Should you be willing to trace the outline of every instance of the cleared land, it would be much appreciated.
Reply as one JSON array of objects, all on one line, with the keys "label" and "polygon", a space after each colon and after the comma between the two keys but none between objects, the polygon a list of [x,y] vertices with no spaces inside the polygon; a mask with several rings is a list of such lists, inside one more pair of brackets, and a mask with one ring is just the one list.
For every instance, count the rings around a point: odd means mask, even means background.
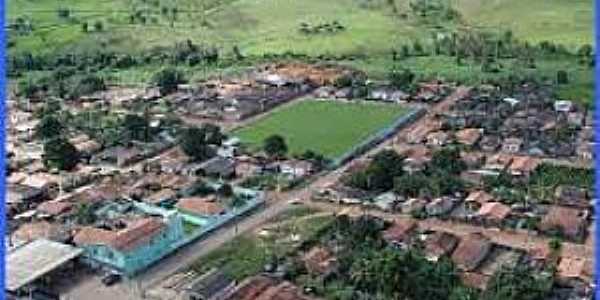
[{"label": "cleared land", "polygon": [[[12,0],[7,2],[9,23],[13,24],[20,18],[31,24],[33,31],[10,34],[10,39],[14,44],[11,50],[20,50],[50,52],[71,49],[94,49],[100,46],[126,51],[144,49],[159,45],[169,45],[184,38],[221,46],[229,51],[233,45],[237,45],[247,54],[279,53],[290,51],[314,54],[364,53],[371,55],[387,52],[400,42],[409,42],[415,39],[429,39],[432,32],[474,26],[513,31],[516,37],[534,42],[549,40],[574,47],[585,43],[592,44],[593,4],[590,0],[501,0],[447,0],[461,14],[461,21],[435,24],[425,23],[411,16],[407,0],[334,0],[330,1],[314,0],[297,1],[293,0],[181,0],[177,1],[105,0],[100,1],[82,0]],[[346,28],[343,32],[332,34],[303,35],[299,31],[299,24],[304,22],[312,25],[336,21]],[[97,22],[102,22],[102,30],[96,30],[93,25]],[[88,22],[89,32],[82,31],[82,24]],[[57,13],[60,9],[70,11],[69,15]],[[390,4],[394,3],[396,14]]]},{"label": "cleared land", "polygon": [[248,126],[232,132],[252,148],[256,149],[262,146],[263,141],[271,135],[276,134],[285,137],[291,154],[300,154],[307,150],[311,150],[322,154],[329,158],[333,159],[338,157],[379,130],[389,125],[395,120],[407,113],[407,109],[399,105],[364,103],[345,103],[334,101],[315,101],[307,100],[288,106],[269,115]]}]

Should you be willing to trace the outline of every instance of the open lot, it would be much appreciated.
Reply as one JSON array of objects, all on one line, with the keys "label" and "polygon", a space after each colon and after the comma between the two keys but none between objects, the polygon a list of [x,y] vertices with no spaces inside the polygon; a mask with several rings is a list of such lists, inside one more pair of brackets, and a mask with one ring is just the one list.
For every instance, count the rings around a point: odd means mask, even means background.
[{"label": "open lot", "polygon": [[307,150],[315,151],[333,159],[338,157],[379,130],[389,125],[400,117],[406,114],[409,110],[402,106],[389,104],[357,103],[344,103],[336,101],[316,101],[306,100],[281,109],[269,115],[246,127],[236,130],[233,134],[238,136],[245,143],[254,149],[261,147],[264,140],[271,135],[277,134],[285,137],[290,154],[300,154]]}]

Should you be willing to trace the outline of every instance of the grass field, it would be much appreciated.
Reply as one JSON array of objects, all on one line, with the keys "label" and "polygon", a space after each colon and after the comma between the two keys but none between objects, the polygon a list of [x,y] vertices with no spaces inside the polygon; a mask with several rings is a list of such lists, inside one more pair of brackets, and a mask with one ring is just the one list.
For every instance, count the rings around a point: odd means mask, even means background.
[{"label": "grass field", "polygon": [[291,154],[300,154],[307,150],[315,151],[322,154],[331,159],[335,159],[379,130],[383,128],[408,112],[406,108],[396,105],[365,103],[342,103],[334,101],[302,101],[272,113],[267,116],[248,126],[232,132],[252,148],[256,149],[262,146],[264,139],[274,134],[279,134],[285,138]]},{"label": "grass field", "polygon": [[[124,53],[136,53],[158,46],[168,46],[189,39],[195,42],[218,47],[222,57],[232,57],[232,47],[237,46],[248,59],[235,65],[213,66],[207,71],[205,66],[179,66],[191,81],[222,73],[235,73],[260,62],[263,54],[300,53],[312,56],[325,55],[360,54],[364,57],[346,63],[365,71],[375,78],[382,78],[390,69],[391,49],[419,40],[427,45],[434,33],[453,31],[462,28],[484,28],[488,31],[500,33],[510,29],[516,38],[534,43],[546,40],[562,44],[573,50],[584,44],[593,44],[593,2],[588,0],[445,0],[460,13],[460,21],[428,23],[411,13],[407,0],[260,0],[179,0],[175,1],[155,0],[12,0],[7,3],[9,25],[20,19],[31,25],[31,32],[9,31],[9,56],[25,52],[49,54],[106,49]],[[592,71],[579,65],[572,59],[537,59],[538,69],[528,70],[509,60],[502,62],[504,69],[498,73],[483,73],[479,67],[457,66],[451,57],[438,56],[434,57],[412,57],[397,63],[399,67],[409,67],[421,77],[440,77],[453,81],[477,83],[482,79],[500,78],[511,72],[540,74],[553,79],[559,69],[569,72],[570,83],[558,88],[559,97],[590,103],[594,92]],[[154,73],[165,66],[149,64],[126,69],[103,69],[97,72],[113,84],[146,84]],[[342,32],[305,35],[299,32],[300,23],[316,24],[337,21],[346,28]],[[140,11],[146,19],[144,25],[141,21],[130,22],[130,17]],[[28,74],[22,80],[28,80],[51,71]],[[70,9],[69,17],[59,16],[58,9]],[[95,30],[93,24],[98,21],[103,23],[103,30]],[[81,25],[85,22],[89,24],[90,32],[84,32]],[[393,2],[397,10],[395,14],[389,4]],[[169,12],[173,9],[177,10],[176,18]]]},{"label": "grass field", "polygon": [[[314,211],[299,208],[286,212],[282,215],[270,220],[267,226],[272,227],[275,222],[281,222],[275,229],[270,230],[271,234],[267,237],[261,237],[253,233],[244,234],[225,244],[220,248],[193,263],[190,268],[201,274],[213,268],[219,268],[233,279],[240,280],[259,273],[267,263],[271,262],[271,256],[285,257],[293,254],[295,250],[302,242],[313,239],[318,232],[330,225],[333,220],[333,216],[312,215]],[[297,234],[300,238],[299,242],[290,240],[291,234]]]},{"label": "grass field", "polygon": [[[434,28],[410,17],[407,0],[396,0],[397,14],[393,13],[388,0],[334,0],[330,1],[310,0],[297,1],[293,0],[184,0],[172,1],[104,0],[99,1],[85,0],[10,0],[8,4],[8,21],[13,24],[17,18],[23,18],[32,24],[33,30],[30,34],[9,34],[14,45],[10,51],[52,52],[78,48],[93,49],[99,46],[126,51],[145,49],[158,45],[169,45],[176,41],[189,39],[219,46],[230,51],[233,45],[237,45],[247,54],[277,53],[292,51],[313,54],[365,53],[369,55],[386,52],[399,43],[419,39],[429,39],[433,30],[453,30],[460,26],[478,26],[502,30],[512,29],[516,37],[534,42],[550,40],[573,47],[586,43],[592,43],[593,3],[588,0],[449,0],[462,16],[461,23],[441,24],[442,28]],[[346,27],[345,31],[335,34],[301,35],[298,30],[301,22],[314,23],[337,21]],[[145,23],[137,22],[131,23],[129,18],[141,10],[146,19]],[[92,25],[99,20],[105,29],[96,33]],[[56,13],[60,9],[69,9],[72,13],[66,18]],[[90,33],[82,32],[82,22],[90,23]],[[174,17],[168,13],[174,8],[178,11]],[[408,13],[408,18],[399,17],[403,13]]]}]

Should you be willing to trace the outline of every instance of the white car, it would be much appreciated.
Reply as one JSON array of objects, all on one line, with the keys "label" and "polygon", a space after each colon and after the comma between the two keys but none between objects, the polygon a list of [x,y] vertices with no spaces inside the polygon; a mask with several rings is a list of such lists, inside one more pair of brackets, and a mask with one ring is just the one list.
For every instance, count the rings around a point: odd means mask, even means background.
[{"label": "white car", "polygon": [[299,198],[295,198],[290,200],[289,199],[288,204],[293,205],[297,205],[302,204],[302,202]]}]

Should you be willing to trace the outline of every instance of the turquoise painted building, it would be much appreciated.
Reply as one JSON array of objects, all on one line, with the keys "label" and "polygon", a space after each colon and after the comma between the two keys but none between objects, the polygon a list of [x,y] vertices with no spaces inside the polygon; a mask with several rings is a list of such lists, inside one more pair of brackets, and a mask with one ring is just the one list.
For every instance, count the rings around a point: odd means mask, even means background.
[{"label": "turquoise painted building", "polygon": [[[244,205],[235,209],[227,209],[222,213],[215,216],[197,216],[181,213],[173,209],[168,209],[142,202],[129,201],[125,203],[111,203],[98,210],[96,214],[101,220],[119,220],[126,224],[118,224],[111,229],[105,229],[97,227],[85,227],[76,234],[74,240],[75,244],[85,250],[84,255],[85,261],[92,266],[103,267],[119,272],[127,276],[133,275],[143,270],[167,256],[179,248],[208,234],[217,228],[233,220],[236,216],[245,214],[264,202],[264,196],[262,192],[238,188],[234,188],[235,195],[247,199]],[[191,232],[185,232],[184,222],[196,225],[198,229]]]},{"label": "turquoise painted building", "polygon": [[87,227],[78,232],[74,239],[75,243],[85,250],[84,257],[87,262],[94,266],[102,266],[120,272],[125,275],[132,275],[144,269],[169,254],[180,246],[180,242],[184,237],[183,220],[178,214],[173,213],[165,217],[146,217],[132,222],[123,230],[113,231],[91,227]]}]

